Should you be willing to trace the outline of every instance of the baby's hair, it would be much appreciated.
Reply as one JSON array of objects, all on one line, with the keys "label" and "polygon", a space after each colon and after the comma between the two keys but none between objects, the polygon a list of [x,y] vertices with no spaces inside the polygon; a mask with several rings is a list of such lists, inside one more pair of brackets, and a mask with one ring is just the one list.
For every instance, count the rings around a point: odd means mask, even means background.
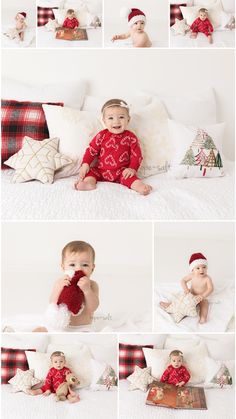
[{"label": "baby's hair", "polygon": [[68,9],[67,12],[67,14],[70,14],[75,13],[74,9]]},{"label": "baby's hair", "polygon": [[103,114],[106,108],[113,107],[121,107],[126,109],[129,116],[129,109],[128,105],[124,100],[118,99],[111,99],[106,102],[105,103],[102,107],[101,112]]},{"label": "baby's hair", "polygon": [[51,361],[54,357],[56,357],[60,356],[65,358],[65,356],[63,352],[59,351],[56,351],[52,353],[50,357]]},{"label": "baby's hair", "polygon": [[173,356],[181,356],[183,359],[183,353],[179,350],[175,350],[171,351],[171,353],[169,354],[169,358],[171,358]]},{"label": "baby's hair", "polygon": [[198,13],[206,13],[209,11],[205,8],[202,8],[198,10]]},{"label": "baby's hair", "polygon": [[83,241],[73,241],[71,242],[70,242],[63,248],[62,253],[62,261],[63,261],[67,252],[74,253],[80,253],[90,251],[92,255],[93,261],[95,260],[95,251],[93,247],[88,243]]}]

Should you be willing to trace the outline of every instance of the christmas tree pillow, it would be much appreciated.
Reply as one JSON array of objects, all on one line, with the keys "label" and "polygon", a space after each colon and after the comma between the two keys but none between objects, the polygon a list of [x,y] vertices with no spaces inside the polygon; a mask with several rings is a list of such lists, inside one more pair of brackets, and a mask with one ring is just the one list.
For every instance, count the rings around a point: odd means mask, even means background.
[{"label": "christmas tree pillow", "polygon": [[200,125],[196,127],[184,125],[173,120],[168,120],[169,134],[172,152],[170,168],[169,173],[171,177],[180,178],[189,178],[196,177],[203,178],[224,176],[222,149],[222,142],[225,128],[225,124],[221,123],[207,126],[205,125]]}]

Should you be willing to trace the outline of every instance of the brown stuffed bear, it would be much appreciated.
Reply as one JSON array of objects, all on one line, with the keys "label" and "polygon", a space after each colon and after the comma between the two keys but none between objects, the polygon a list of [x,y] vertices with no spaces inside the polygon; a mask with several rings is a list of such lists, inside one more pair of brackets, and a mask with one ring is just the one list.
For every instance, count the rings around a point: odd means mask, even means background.
[{"label": "brown stuffed bear", "polygon": [[56,401],[65,401],[67,398],[70,402],[74,402],[79,401],[79,397],[72,389],[76,387],[80,382],[76,376],[72,373],[68,373],[66,376],[66,381],[59,385],[56,391]]}]

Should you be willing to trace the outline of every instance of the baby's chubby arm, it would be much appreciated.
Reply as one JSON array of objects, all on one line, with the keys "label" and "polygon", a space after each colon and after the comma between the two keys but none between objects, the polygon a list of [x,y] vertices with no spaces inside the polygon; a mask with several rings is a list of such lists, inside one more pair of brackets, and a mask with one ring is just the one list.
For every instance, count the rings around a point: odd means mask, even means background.
[{"label": "baby's chubby arm", "polygon": [[90,168],[89,164],[87,163],[83,163],[80,168],[79,171],[79,179],[82,180],[83,180],[86,175],[88,172]]},{"label": "baby's chubby arm", "polygon": [[67,275],[65,274],[64,276],[60,278],[54,283],[52,291],[50,297],[49,302],[52,303],[57,304],[58,299],[64,287],[65,286],[69,286],[71,282],[71,278]]},{"label": "baby's chubby arm", "polygon": [[98,308],[99,304],[99,289],[98,284],[94,281],[89,279],[88,277],[84,276],[79,280],[77,284],[82,291],[83,291],[85,298],[85,305],[88,310],[92,312],[93,312]]},{"label": "baby's chubby arm", "polygon": [[190,274],[188,275],[181,280],[181,285],[183,289],[186,294],[190,292],[190,290],[187,285],[188,282],[192,280],[192,275]]},{"label": "baby's chubby arm", "polygon": [[130,32],[126,32],[128,33],[118,35],[114,35],[111,40],[113,42],[117,40],[120,40],[129,38],[131,36]]}]

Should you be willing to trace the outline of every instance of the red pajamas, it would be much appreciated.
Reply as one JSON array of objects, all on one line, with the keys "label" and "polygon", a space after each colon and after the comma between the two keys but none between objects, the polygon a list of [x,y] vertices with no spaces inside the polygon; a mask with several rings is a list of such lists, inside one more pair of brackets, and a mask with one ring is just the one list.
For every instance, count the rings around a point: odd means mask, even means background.
[{"label": "red pajamas", "polygon": [[78,27],[79,25],[79,20],[78,22],[77,18],[74,17],[73,19],[66,18],[64,22],[63,23],[63,27],[68,28],[74,29]]},{"label": "red pajamas", "polygon": [[66,374],[71,372],[69,368],[65,367],[63,369],[59,370],[58,370],[53,367],[51,367],[47,375],[45,380],[45,384],[41,387],[41,389],[43,393],[50,389],[51,393],[55,393],[60,384],[61,384],[66,381]]},{"label": "red pajamas", "polygon": [[190,29],[193,33],[197,33],[199,32],[203,33],[207,36],[211,35],[211,34],[214,30],[212,25],[208,18],[207,18],[203,21],[199,18],[197,18],[192,24],[190,27]]},{"label": "red pajamas", "polygon": [[164,372],[160,380],[161,382],[175,385],[181,382],[182,381],[186,384],[189,380],[190,379],[190,375],[187,369],[182,365],[181,367],[177,368],[175,368],[171,365],[170,364]]},{"label": "red pajamas", "polygon": [[113,134],[106,129],[101,131],[93,138],[85,152],[82,163],[86,163],[90,165],[97,156],[97,161],[94,167],[91,167],[86,177],[92,176],[98,181],[107,181],[121,184],[130,188],[133,182],[139,178],[135,175],[126,179],[123,177],[122,173],[125,168],[130,168],[137,171],[141,163],[142,159],[141,149],[137,137],[131,132],[127,130],[120,134]]}]

